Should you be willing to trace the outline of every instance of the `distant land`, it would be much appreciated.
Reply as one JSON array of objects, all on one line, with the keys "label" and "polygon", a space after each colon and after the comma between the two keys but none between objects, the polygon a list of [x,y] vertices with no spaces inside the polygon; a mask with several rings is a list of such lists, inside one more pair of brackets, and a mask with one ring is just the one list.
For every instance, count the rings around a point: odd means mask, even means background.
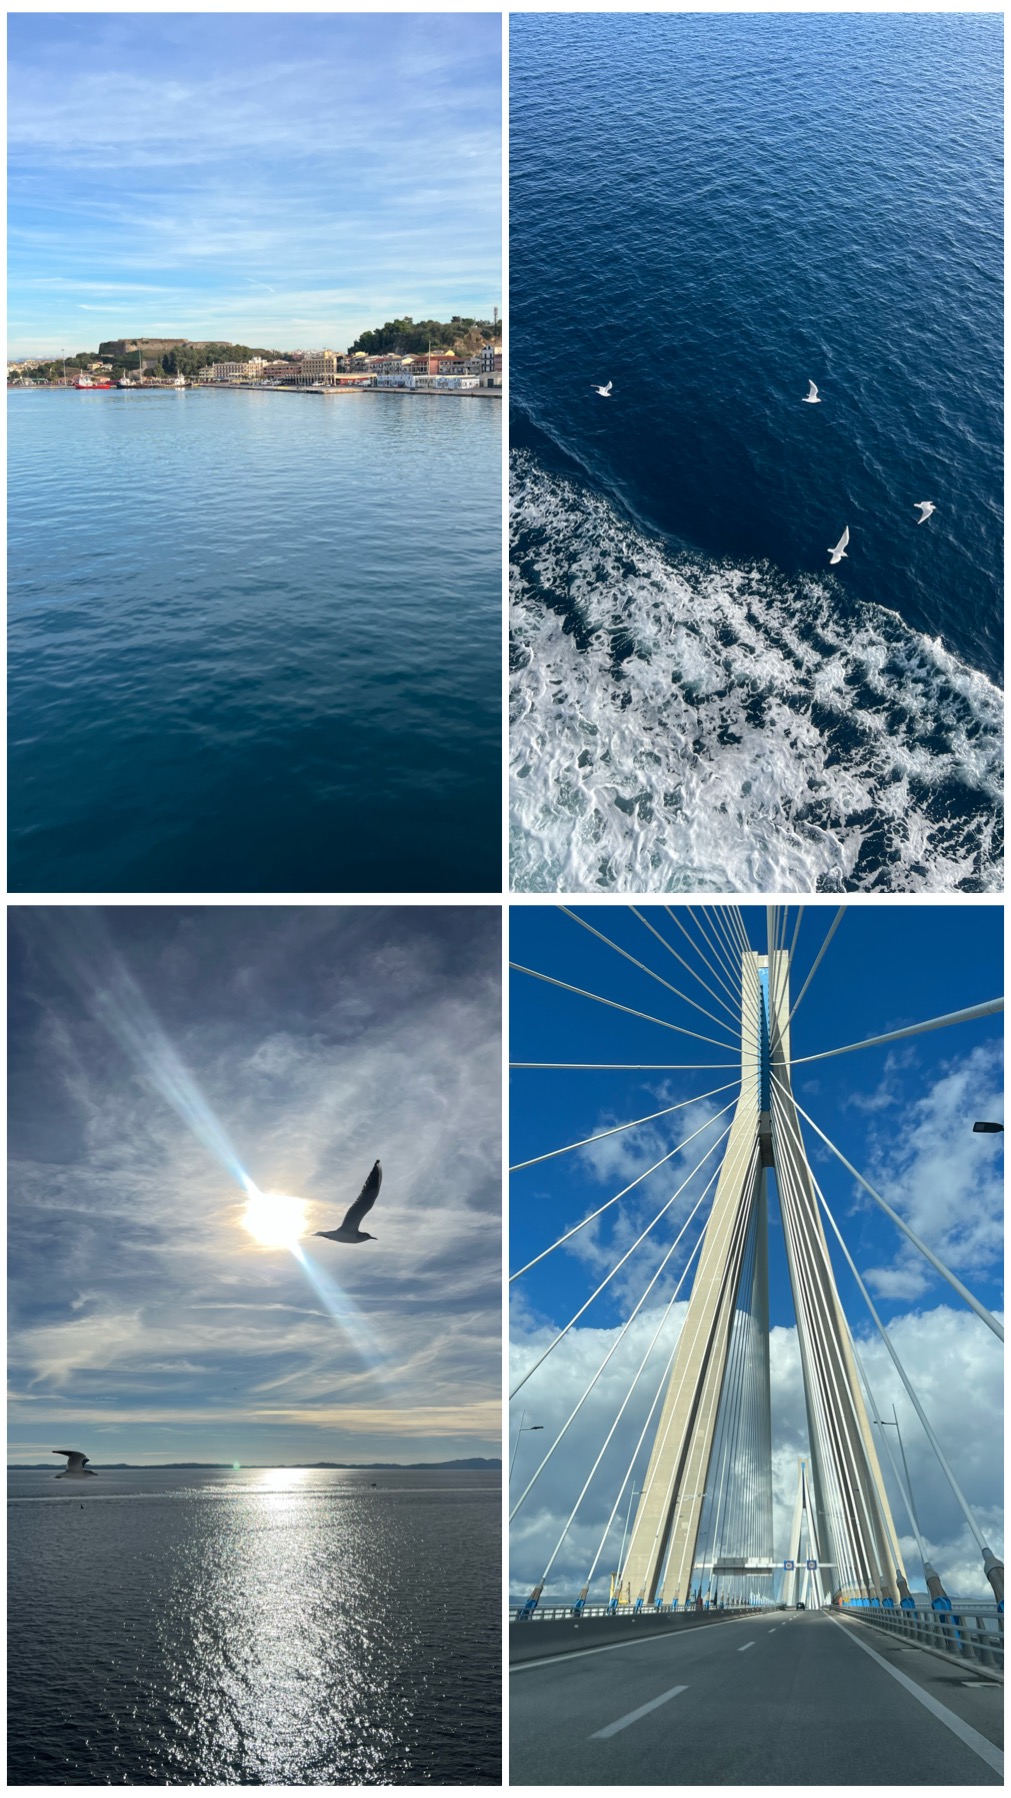
[{"label": "distant land", "polygon": [[[114,338],[100,342],[97,352],[85,348],[70,356],[22,356],[8,360],[8,377],[23,381],[29,373],[36,382],[61,381],[66,371],[104,375],[115,381],[134,374],[139,382],[146,377],[197,379],[201,371],[217,364],[247,364],[253,360],[279,370],[283,364],[296,365],[315,350],[255,347],[226,340],[189,340],[173,336]],[[342,363],[370,355],[420,355],[426,352],[448,352],[460,359],[473,358],[486,344],[501,343],[502,325],[497,306],[490,321],[455,315],[449,322],[430,319],[416,321],[409,316],[386,321],[382,326],[361,333],[346,352],[338,352]]]},{"label": "distant land", "polygon": [[[501,1459],[469,1458],[431,1463],[392,1463],[384,1462],[362,1463],[339,1463],[324,1461],[313,1463],[241,1463],[239,1470],[331,1469],[372,1471],[385,1470],[467,1470],[488,1471],[501,1470]],[[89,1462],[96,1470],[102,1468],[106,1471],[129,1470],[186,1470],[235,1471],[235,1463],[202,1463],[185,1461],[174,1463],[142,1464]],[[54,1462],[27,1464],[12,1463],[7,1466],[8,1471],[52,1470]]]}]

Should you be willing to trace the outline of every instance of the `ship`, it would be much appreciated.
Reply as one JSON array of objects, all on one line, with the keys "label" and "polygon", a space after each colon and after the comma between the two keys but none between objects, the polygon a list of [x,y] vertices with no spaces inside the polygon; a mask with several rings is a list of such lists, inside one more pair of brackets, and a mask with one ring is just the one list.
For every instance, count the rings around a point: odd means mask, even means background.
[{"label": "ship", "polygon": [[82,373],[73,384],[76,390],[101,390],[111,388],[111,380],[101,380],[95,381]]}]

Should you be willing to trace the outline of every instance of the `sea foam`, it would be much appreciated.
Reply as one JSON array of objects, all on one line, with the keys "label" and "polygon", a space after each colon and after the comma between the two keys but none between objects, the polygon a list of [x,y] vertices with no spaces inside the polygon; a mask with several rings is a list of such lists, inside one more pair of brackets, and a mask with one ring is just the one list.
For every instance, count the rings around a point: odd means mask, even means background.
[{"label": "sea foam", "polygon": [[767,563],[739,566],[712,561],[641,532],[603,496],[543,469],[530,451],[519,450],[512,457],[511,558],[511,885],[519,891],[997,891],[1002,887],[1002,692],[987,678],[883,607],[849,600],[835,578],[789,578]]}]

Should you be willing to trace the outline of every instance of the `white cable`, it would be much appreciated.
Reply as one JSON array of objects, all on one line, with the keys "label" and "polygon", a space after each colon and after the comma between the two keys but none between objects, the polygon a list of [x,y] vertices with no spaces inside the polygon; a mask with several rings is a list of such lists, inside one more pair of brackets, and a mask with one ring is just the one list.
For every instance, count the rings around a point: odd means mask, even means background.
[{"label": "white cable", "polygon": [[[729,1028],[724,1021],[673,986],[659,975],[593,926],[568,907],[559,904],[558,909],[571,918],[589,932],[660,984],[669,991],[723,1029]],[[737,1019],[733,1019],[734,1025],[738,1027]]]},{"label": "white cable", "polygon": [[547,1248],[510,1276],[510,1283],[519,1278],[540,1261],[563,1244],[630,1191],[650,1174],[670,1160],[736,1103],[733,1099],[719,1112],[650,1167],[641,1173],[623,1189],[599,1207]]},{"label": "white cable", "polygon": [[740,1024],[738,1012],[715,992],[695,969],[680,955],[634,904],[628,908],[687,972],[702,985],[704,989],[731,1017],[736,1027]]},{"label": "white cable", "polygon": [[898,1355],[870,1297],[866,1287],[850,1256],[829,1206],[812,1174],[812,1181],[821,1203],[893,1362],[928,1437],[952,1491],[982,1552],[987,1552],[987,1544],[977,1524],[974,1513],[963,1493],[918,1400]]},{"label": "white cable", "polygon": [[868,1047],[887,1044],[905,1037],[927,1032],[953,1024],[970,1021],[1003,1012],[1005,1000],[1001,997],[982,1004],[917,1024],[828,1051],[791,1059],[791,1066],[832,1057]]},{"label": "white cable", "polygon": [[802,1108],[793,1097],[797,1111],[832,1151],[851,1174],[914,1245],[970,1306],[1000,1340],[1004,1340],[1004,1328],[992,1315],[969,1291],[899,1215],[855,1168]]},{"label": "white cable", "polygon": [[805,994],[841,920],[847,908],[844,906],[839,908],[806,979],[799,995],[795,1002],[787,1020],[787,1026],[790,1024]]},{"label": "white cable", "polygon": [[[661,1264],[657,1269],[593,1377],[510,1513],[510,1522],[514,1519],[530,1491],[619,1346],[673,1251],[678,1245],[718,1175],[716,1170]],[[704,1238],[703,1231],[689,1255],[675,1291],[676,1295]]]},{"label": "white cable", "polygon": [[510,968],[540,980],[625,1013],[704,1042],[714,1044],[724,1050],[731,1050],[736,1047],[735,1043],[713,1039],[696,1032],[626,1006],[519,964],[510,961]]},{"label": "white cable", "polygon": [[654,1120],[721,1093],[737,1085],[738,1081],[731,1081],[715,1089],[665,1108],[655,1113],[597,1133],[586,1138],[511,1166],[507,1171],[514,1173],[542,1162]]},{"label": "white cable", "polygon": [[729,1133],[732,1125],[728,1125],[726,1129],[705,1152],[701,1160],[686,1179],[611,1269],[595,1290],[558,1334],[509,1394],[510,1403],[522,1387],[578,1320],[668,1210],[680,1194],[700,1170],[708,1158]]}]

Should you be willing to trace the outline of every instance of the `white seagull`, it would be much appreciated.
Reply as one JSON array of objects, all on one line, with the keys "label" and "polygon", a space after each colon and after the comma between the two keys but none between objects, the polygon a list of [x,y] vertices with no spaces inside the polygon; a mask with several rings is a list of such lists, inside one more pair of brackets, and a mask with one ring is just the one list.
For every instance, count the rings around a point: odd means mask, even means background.
[{"label": "white seagull", "polygon": [[936,508],[933,502],[914,502],[914,505],[920,510],[921,516],[916,523],[921,524],[929,518]]},{"label": "white seagull", "polygon": [[609,381],[606,385],[601,385],[591,384],[596,392],[603,397],[610,397],[613,382]]},{"label": "white seagull", "polygon": [[809,380],[809,391],[803,398],[803,403],[821,403],[817,387],[814,382]]},{"label": "white seagull", "polygon": [[361,1231],[359,1227],[363,1218],[372,1207],[378,1195],[382,1179],[381,1162],[377,1159],[358,1197],[348,1210],[338,1230],[314,1232],[314,1235],[345,1243],[354,1243],[377,1239],[369,1233]]},{"label": "white seagull", "polygon": [[60,1479],[67,1477],[99,1477],[88,1465],[88,1457],[80,1451],[61,1450],[50,1451],[55,1454],[64,1455],[68,1458],[66,1467],[54,1477]]},{"label": "white seagull", "polygon": [[830,565],[835,565],[846,556],[846,546],[849,540],[849,529],[847,525],[837,545],[829,549]]}]

